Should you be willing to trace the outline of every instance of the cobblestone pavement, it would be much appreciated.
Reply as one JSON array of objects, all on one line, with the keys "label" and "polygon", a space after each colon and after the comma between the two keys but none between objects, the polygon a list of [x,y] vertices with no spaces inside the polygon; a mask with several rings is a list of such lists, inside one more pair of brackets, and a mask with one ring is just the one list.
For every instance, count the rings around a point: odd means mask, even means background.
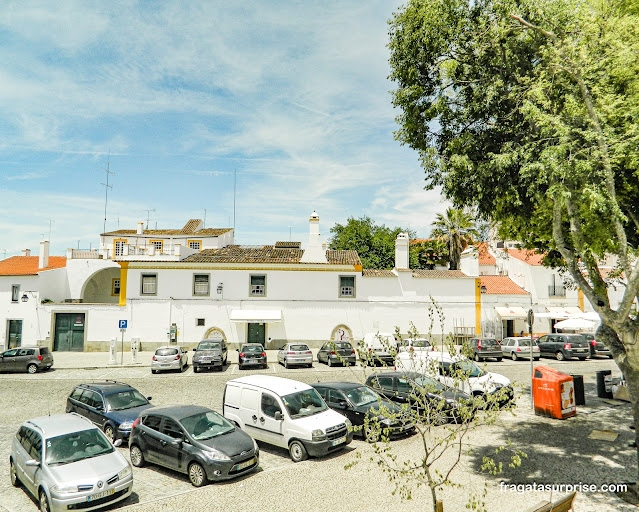
[{"label": "cobblestone pavement", "polygon": [[[636,452],[627,445],[632,438],[630,406],[624,402],[608,403],[596,398],[596,370],[611,369],[618,375],[614,362],[604,359],[581,362],[559,362],[548,359],[540,362],[565,372],[584,375],[588,406],[578,408],[578,417],[563,421],[533,416],[525,389],[529,379],[529,361],[488,363],[486,368],[502,373],[518,383],[520,395],[515,413],[504,413],[495,425],[479,427],[468,439],[469,452],[464,452],[461,462],[451,478],[462,487],[447,487],[441,494],[447,512],[464,510],[471,493],[483,497],[488,511],[521,511],[548,497],[548,493],[535,492],[524,494],[500,491],[499,481],[503,480],[512,483],[617,483],[636,479]],[[407,511],[431,509],[430,493],[424,487],[414,490],[412,501],[403,501],[392,493],[394,486],[371,458],[373,446],[356,439],[347,449],[327,457],[293,464],[286,451],[261,444],[260,471],[236,480],[194,489],[186,477],[155,466],[134,469],[134,494],[115,509],[137,511],[262,510],[283,511],[304,509],[308,511],[396,510]],[[150,374],[150,353],[140,353],[139,360],[145,364],[109,367],[107,354],[56,354],[56,370],[35,374],[0,374],[0,452],[5,462],[0,467],[0,511],[20,512],[38,509],[23,489],[11,488],[7,467],[11,440],[23,420],[43,414],[63,412],[67,395],[76,383],[109,378],[126,382],[153,398],[153,404],[194,403],[220,409],[225,381],[239,376],[264,372],[311,383],[323,380],[360,380],[373,369],[328,367],[316,362],[312,369],[287,369],[272,363],[267,370],[239,370],[234,363],[220,372],[193,374],[191,367],[183,373]],[[491,477],[479,472],[483,455],[495,456],[495,447],[506,445],[508,438],[528,455],[517,470],[508,469],[504,476]],[[576,511],[636,511],[608,492],[579,493]],[[421,437],[417,435],[392,442],[392,449],[399,459],[415,459],[423,450]],[[614,442],[591,440],[587,437],[593,429],[611,429],[620,435]],[[436,427],[429,438],[442,435],[446,427]],[[452,452],[446,455],[440,467],[444,468],[453,456]],[[348,470],[344,466],[359,462]],[[128,449],[120,449],[128,458]]]}]

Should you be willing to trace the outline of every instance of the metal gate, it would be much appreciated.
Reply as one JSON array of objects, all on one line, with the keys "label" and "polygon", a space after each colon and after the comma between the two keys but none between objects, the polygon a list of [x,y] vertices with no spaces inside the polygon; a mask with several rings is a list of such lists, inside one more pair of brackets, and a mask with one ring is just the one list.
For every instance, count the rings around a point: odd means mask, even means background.
[{"label": "metal gate", "polygon": [[55,329],[53,351],[84,351],[84,337],[85,317],[85,313],[57,313],[55,320]]},{"label": "metal gate", "polygon": [[261,343],[264,347],[265,339],[265,331],[266,323],[248,323],[248,332],[247,341],[250,343]]}]

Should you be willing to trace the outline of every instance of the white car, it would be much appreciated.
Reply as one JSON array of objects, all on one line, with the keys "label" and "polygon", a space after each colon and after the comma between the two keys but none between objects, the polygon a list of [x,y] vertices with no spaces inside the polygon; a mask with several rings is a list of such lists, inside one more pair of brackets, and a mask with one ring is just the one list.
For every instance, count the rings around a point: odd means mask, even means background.
[{"label": "white car", "polygon": [[[501,374],[485,371],[467,358],[460,355],[451,355],[447,352],[425,351],[421,352],[401,352],[396,357],[396,370],[413,371],[431,376],[447,386],[456,388],[470,395],[477,396],[497,393],[506,387],[504,401],[510,400],[514,395],[511,381]],[[460,370],[467,378],[459,378]]]},{"label": "white car", "polygon": [[434,351],[434,347],[428,339],[424,338],[406,338],[401,341],[398,350],[400,352],[423,351]]}]

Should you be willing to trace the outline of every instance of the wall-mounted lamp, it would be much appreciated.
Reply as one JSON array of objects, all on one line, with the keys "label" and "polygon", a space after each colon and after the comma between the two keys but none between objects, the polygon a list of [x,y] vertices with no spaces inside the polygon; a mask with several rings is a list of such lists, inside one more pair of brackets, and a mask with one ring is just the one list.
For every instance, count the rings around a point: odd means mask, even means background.
[{"label": "wall-mounted lamp", "polygon": [[480,292],[483,294],[487,293],[487,289],[485,285],[482,285],[480,289]]},{"label": "wall-mounted lamp", "polygon": [[223,290],[223,283],[219,283],[217,287],[217,292],[218,294],[222,294]]},{"label": "wall-mounted lamp", "polygon": [[27,302],[28,300],[28,295],[25,293],[24,293],[21,298],[22,303],[23,302]]},{"label": "wall-mounted lamp", "polygon": [[21,301],[26,303],[29,299],[29,293],[32,297],[36,297],[36,293],[38,292],[32,291],[25,291],[21,297]]}]

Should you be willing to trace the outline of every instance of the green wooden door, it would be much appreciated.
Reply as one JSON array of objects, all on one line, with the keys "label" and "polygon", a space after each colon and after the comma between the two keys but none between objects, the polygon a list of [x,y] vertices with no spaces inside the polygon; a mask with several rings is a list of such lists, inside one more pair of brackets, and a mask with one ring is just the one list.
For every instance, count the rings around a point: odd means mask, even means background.
[{"label": "green wooden door", "polygon": [[22,326],[22,320],[8,320],[8,345],[7,349],[9,349],[21,346]]},{"label": "green wooden door", "polygon": [[248,323],[248,332],[247,341],[250,343],[261,343],[264,347],[265,341],[265,330],[266,324],[262,323]]},{"label": "green wooden door", "polygon": [[54,341],[53,351],[84,351],[84,337],[85,313],[58,313],[56,315]]}]

